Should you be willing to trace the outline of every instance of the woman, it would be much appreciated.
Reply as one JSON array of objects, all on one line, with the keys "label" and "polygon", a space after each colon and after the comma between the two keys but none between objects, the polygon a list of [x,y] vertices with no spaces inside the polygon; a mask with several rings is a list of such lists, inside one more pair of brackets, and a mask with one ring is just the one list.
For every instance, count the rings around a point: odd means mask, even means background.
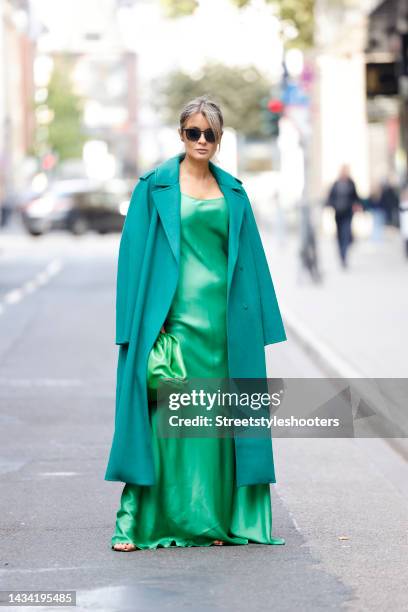
[{"label": "woman", "polygon": [[[275,482],[270,440],[236,440],[232,437],[163,438],[158,436],[158,412],[156,403],[149,403],[149,423],[138,447],[150,442],[154,466],[139,467],[148,455],[141,448],[139,461],[131,472],[123,453],[136,450],[127,437],[145,427],[139,404],[131,418],[127,412],[132,401],[124,402],[124,372],[129,371],[129,392],[138,385],[131,377],[141,361],[142,387],[147,353],[135,346],[151,347],[155,335],[152,308],[157,308],[156,322],[160,320],[160,303],[165,303],[161,330],[175,335],[180,342],[188,377],[227,378],[234,375],[251,378],[265,375],[264,344],[287,340],[254,218],[240,181],[210,162],[222,138],[223,117],[218,105],[204,96],[188,102],[181,114],[179,134],[186,152],[144,175],[133,195],[122,235],[119,259],[117,306],[117,342],[120,346],[118,366],[117,409],[114,441],[105,480],[121,480],[125,482],[111,542],[113,550],[123,551],[174,546],[202,546],[249,543],[284,544],[284,539],[271,537],[270,482]],[[256,341],[256,356],[250,349],[251,341],[244,347],[245,333]],[[247,276],[243,275],[244,257],[251,268]],[[162,245],[160,254],[151,255],[158,242]],[[140,233],[131,248],[132,232]],[[152,335],[145,337],[147,327],[152,327]],[[237,303],[243,295],[248,303]],[[171,278],[177,279],[174,292]],[[153,295],[149,307],[148,291]]]}]

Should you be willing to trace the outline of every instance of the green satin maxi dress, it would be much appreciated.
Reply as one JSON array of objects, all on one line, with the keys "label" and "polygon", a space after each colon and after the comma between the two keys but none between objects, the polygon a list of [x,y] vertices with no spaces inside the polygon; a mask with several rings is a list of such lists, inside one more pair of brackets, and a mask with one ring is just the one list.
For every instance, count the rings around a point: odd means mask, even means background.
[{"label": "green satin maxi dress", "polygon": [[[157,483],[151,487],[126,483],[122,493],[112,543],[131,542],[139,549],[176,546],[210,546],[216,539],[232,545],[253,543],[270,544],[284,544],[284,539],[271,537],[272,515],[269,483],[236,487],[234,439],[209,437],[175,438],[157,437],[158,413],[155,403],[149,404],[152,432],[152,443]],[[228,377],[226,317],[227,295],[228,211],[225,197],[200,199],[181,193],[181,212],[180,275],[175,295],[165,323],[165,331],[179,337],[188,377]]]}]

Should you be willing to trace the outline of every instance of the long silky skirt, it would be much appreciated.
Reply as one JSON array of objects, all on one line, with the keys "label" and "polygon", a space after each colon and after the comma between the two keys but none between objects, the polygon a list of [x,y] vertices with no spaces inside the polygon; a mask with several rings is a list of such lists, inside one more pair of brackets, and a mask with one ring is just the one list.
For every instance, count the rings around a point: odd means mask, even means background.
[{"label": "long silky skirt", "polygon": [[[159,437],[159,410],[155,403],[149,403],[156,482],[152,487],[126,483],[122,493],[111,543],[131,542],[139,549],[176,546],[209,546],[217,539],[229,544],[284,544],[284,539],[272,537],[272,514],[269,483],[236,487],[234,438],[230,437],[173,437]],[[179,338],[189,377],[228,377],[228,364],[226,320],[227,263],[228,243],[228,214],[225,197],[202,201],[182,193],[181,202],[181,253],[179,282],[164,328]]]}]

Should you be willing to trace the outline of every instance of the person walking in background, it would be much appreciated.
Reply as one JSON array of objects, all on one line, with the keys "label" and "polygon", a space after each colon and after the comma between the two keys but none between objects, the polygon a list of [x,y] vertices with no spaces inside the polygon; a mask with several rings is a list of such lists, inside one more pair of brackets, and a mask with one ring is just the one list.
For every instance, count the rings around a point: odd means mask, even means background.
[{"label": "person walking in background", "polygon": [[380,190],[379,201],[380,208],[384,213],[384,224],[398,227],[399,207],[399,199],[398,190],[394,187],[395,179],[391,179],[387,177],[382,181]]},{"label": "person walking in background", "polygon": [[3,228],[9,225],[10,220],[13,214],[13,212],[16,207],[16,198],[14,194],[10,193],[4,196],[4,198],[0,198],[0,227]]},{"label": "person walking in background", "polygon": [[399,222],[401,235],[403,239],[405,257],[408,258],[408,184],[401,191],[399,206]]},{"label": "person walking in background", "polygon": [[361,200],[357,192],[355,184],[353,180],[350,176],[348,165],[342,165],[340,172],[339,177],[334,183],[330,190],[325,204],[334,208],[337,233],[337,238],[341,264],[345,269],[347,266],[347,257],[348,249],[352,241],[352,234],[351,225],[353,212],[357,210],[362,210]]},{"label": "person walking in background", "polygon": [[387,212],[385,206],[385,201],[383,197],[383,185],[376,184],[372,190],[368,199],[367,200],[367,207],[372,216],[373,223],[371,237],[374,242],[379,242],[383,239],[384,228],[386,221],[386,216]]}]

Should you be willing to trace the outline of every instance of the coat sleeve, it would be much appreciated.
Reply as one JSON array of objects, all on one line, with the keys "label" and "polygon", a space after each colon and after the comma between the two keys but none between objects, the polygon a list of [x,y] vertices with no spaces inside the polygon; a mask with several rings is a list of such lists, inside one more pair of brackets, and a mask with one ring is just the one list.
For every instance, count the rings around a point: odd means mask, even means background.
[{"label": "coat sleeve", "polygon": [[250,241],[260,293],[261,313],[264,338],[264,345],[272,344],[288,340],[287,338],[280,311],[273,283],[265,253],[252,208],[248,197],[245,192],[246,212]]},{"label": "coat sleeve", "polygon": [[137,290],[139,275],[142,267],[144,250],[150,223],[148,189],[148,181],[141,176],[139,181],[133,190],[123,228],[120,241],[117,267],[116,290],[116,325],[115,344],[121,345],[129,342],[132,308]]}]

